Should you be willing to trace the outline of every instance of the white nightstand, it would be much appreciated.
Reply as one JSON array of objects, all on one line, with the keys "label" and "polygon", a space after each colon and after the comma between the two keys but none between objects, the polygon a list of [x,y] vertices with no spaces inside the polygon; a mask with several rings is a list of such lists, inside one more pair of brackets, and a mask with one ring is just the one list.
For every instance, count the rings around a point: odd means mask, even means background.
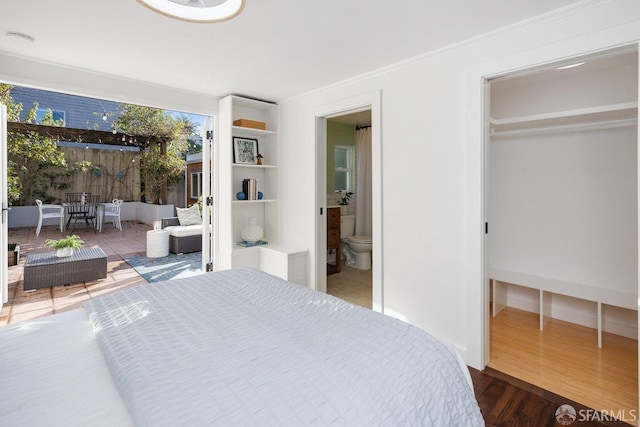
[{"label": "white nightstand", "polygon": [[168,256],[169,252],[169,232],[164,230],[151,230],[147,232],[147,249],[146,253],[147,257],[151,258],[162,257]]}]

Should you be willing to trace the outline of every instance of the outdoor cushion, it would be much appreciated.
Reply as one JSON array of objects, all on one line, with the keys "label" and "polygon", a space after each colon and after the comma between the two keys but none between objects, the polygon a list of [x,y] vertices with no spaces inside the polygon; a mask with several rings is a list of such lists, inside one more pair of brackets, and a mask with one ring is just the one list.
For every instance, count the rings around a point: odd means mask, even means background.
[{"label": "outdoor cushion", "polygon": [[198,224],[201,225],[202,223],[202,218],[201,218],[198,205],[195,204],[188,208],[176,208],[177,216],[181,226],[186,226]]},{"label": "outdoor cushion", "polygon": [[169,234],[176,237],[182,237],[202,234],[202,224],[196,224],[198,225],[178,226],[169,226],[164,228],[164,230],[169,231]]}]

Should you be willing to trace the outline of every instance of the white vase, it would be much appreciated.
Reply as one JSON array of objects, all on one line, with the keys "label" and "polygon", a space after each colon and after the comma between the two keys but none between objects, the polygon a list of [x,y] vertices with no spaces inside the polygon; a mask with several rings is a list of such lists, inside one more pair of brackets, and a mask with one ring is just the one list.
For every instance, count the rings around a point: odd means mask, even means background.
[{"label": "white vase", "polygon": [[73,255],[73,248],[69,247],[64,247],[66,248],[61,248],[56,250],[56,256],[61,258],[64,257],[68,257]]},{"label": "white vase", "polygon": [[347,215],[350,213],[348,212],[349,208],[348,205],[341,205],[340,208],[340,214],[343,216]]},{"label": "white vase", "polygon": [[248,217],[248,225],[242,229],[241,233],[241,237],[244,241],[249,242],[256,242],[260,240],[263,236],[263,230],[256,222],[256,217]]}]

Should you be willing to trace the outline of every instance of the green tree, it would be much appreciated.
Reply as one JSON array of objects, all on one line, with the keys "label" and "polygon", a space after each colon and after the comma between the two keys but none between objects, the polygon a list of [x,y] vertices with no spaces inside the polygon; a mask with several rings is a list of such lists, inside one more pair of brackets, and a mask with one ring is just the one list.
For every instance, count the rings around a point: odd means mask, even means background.
[{"label": "green tree", "polygon": [[146,201],[153,203],[159,203],[163,202],[162,198],[168,188],[174,185],[183,178],[185,169],[184,154],[188,147],[187,138],[193,128],[179,118],[175,119],[163,110],[149,107],[127,104],[121,104],[121,113],[115,124],[118,129],[131,137],[135,145],[139,146],[141,153],[141,169],[142,193]]},{"label": "green tree", "polygon": [[[48,189],[61,189],[68,188],[70,181],[79,170],[87,170],[90,165],[86,162],[81,162],[69,166],[63,153],[57,148],[57,141],[50,137],[43,136],[35,132],[12,132],[7,132],[8,190],[8,197],[11,205],[26,205],[35,203],[36,198],[42,199],[46,203],[55,201],[48,193]],[[7,120],[11,122],[19,122],[19,117],[23,109],[22,104],[14,102],[10,94],[12,86],[7,84],[0,84],[0,101],[7,106],[8,115]],[[41,124],[62,127],[62,123],[54,121],[52,111],[48,110],[42,120]],[[38,104],[34,103],[27,115],[25,123],[35,123]]]}]

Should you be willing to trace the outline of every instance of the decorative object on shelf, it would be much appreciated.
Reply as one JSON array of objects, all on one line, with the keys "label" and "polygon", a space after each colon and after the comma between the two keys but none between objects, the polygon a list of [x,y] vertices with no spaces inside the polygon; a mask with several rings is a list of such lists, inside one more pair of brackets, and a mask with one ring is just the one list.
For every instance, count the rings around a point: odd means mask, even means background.
[{"label": "decorative object on shelf", "polygon": [[[236,199],[239,200],[247,200],[247,194],[243,191],[236,193]],[[260,200],[263,198],[263,194],[262,192],[258,192],[257,195],[257,199]]]},{"label": "decorative object on shelf", "polygon": [[258,140],[253,138],[233,137],[234,157],[234,163],[239,164],[256,164],[258,157]]},{"label": "decorative object on shelf", "polygon": [[268,243],[268,242],[264,240],[260,240],[256,242],[251,242],[241,241],[236,243],[240,246],[247,247],[260,246],[269,244]]},{"label": "decorative object on shelf", "polygon": [[257,155],[257,165],[262,165],[263,163],[262,158],[263,160],[263,156],[259,153]]},{"label": "decorative object on shelf", "polygon": [[50,239],[46,239],[45,244],[50,248],[56,250],[56,257],[65,257],[72,256],[74,250],[81,248],[84,243],[84,241],[80,239],[80,237],[76,235],[72,235],[58,240]]},{"label": "decorative object on shelf", "polygon": [[248,225],[243,228],[241,232],[241,237],[243,241],[251,243],[252,242],[258,242],[263,236],[263,229],[258,225],[255,217],[248,217]]},{"label": "decorative object on shelf", "polygon": [[138,0],[138,2],[156,12],[169,17],[183,21],[198,23],[212,23],[224,21],[231,19],[240,14],[244,7],[244,0],[224,0],[213,1],[209,0],[195,1],[159,0]]},{"label": "decorative object on shelf", "polygon": [[232,122],[234,126],[251,128],[261,130],[266,130],[266,123],[261,121],[252,120],[246,119],[239,119]]}]

